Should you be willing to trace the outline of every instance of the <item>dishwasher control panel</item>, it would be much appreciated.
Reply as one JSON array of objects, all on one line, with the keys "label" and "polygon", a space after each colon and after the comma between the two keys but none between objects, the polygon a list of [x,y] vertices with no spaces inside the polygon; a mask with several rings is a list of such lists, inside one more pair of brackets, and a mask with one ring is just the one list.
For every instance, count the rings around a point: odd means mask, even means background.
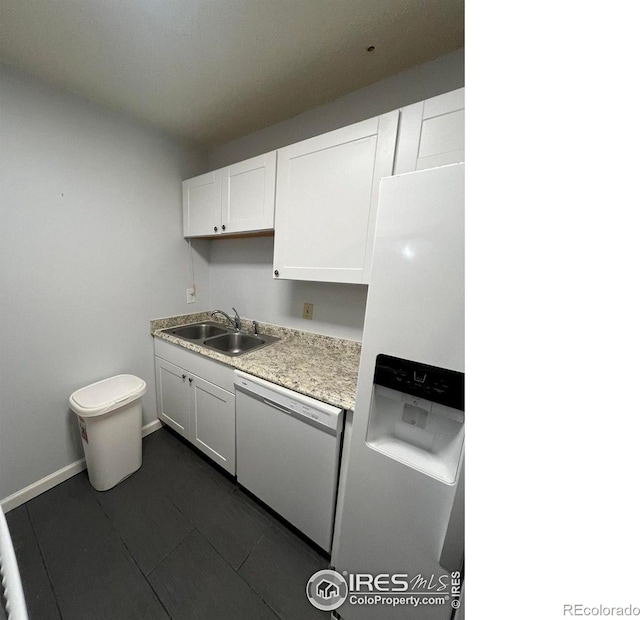
[{"label": "dishwasher control panel", "polygon": [[301,417],[335,432],[341,429],[342,415],[342,410],[338,408],[280,386],[268,382],[264,380],[239,371],[235,371],[235,384],[237,388],[262,399],[264,403],[284,413]]}]

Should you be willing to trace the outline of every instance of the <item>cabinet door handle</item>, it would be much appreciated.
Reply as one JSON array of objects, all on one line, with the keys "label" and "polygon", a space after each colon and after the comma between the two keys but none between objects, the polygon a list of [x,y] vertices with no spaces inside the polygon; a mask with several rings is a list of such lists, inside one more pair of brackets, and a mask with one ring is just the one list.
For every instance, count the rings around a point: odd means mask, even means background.
[{"label": "cabinet door handle", "polygon": [[218,227],[216,226],[214,226],[214,232],[217,232],[218,231]]},{"label": "cabinet door handle", "polygon": [[279,277],[279,272],[280,271],[276,270],[274,272],[275,277]]},{"label": "cabinet door handle", "polygon": [[182,374],[182,379],[183,381],[186,377],[186,374]]},{"label": "cabinet door handle", "polygon": [[191,383],[194,381],[192,380],[194,379],[190,378],[188,379],[189,383]]},{"label": "cabinet door handle", "polygon": [[226,230],[226,225],[222,225],[222,229],[223,231]]}]

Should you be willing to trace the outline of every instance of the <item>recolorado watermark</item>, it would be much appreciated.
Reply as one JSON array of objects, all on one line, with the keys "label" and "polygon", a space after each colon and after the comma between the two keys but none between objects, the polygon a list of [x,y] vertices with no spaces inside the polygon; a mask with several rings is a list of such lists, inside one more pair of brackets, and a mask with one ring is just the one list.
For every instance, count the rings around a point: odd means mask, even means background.
[{"label": "recolorado watermark", "polygon": [[459,608],[462,585],[461,573],[456,571],[450,574],[411,575],[403,573],[390,574],[386,573],[378,574],[338,572],[330,569],[324,569],[311,576],[307,583],[306,591],[308,599],[313,606],[324,611],[332,611],[338,609],[346,600],[352,605],[412,606],[439,606],[448,605],[454,609]]},{"label": "recolorado watermark", "polygon": [[640,617],[640,607],[631,604],[624,606],[590,605],[577,604],[563,604],[563,616],[572,617]]}]

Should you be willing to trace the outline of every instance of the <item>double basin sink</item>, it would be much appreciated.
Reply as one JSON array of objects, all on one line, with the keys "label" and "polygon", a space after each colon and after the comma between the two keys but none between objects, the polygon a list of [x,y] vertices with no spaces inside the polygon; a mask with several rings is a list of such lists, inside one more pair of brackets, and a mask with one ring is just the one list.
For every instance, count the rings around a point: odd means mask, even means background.
[{"label": "double basin sink", "polygon": [[257,335],[240,332],[226,328],[212,321],[206,321],[198,323],[165,329],[162,332],[187,340],[228,356],[237,356],[272,344],[281,339],[263,334]]}]

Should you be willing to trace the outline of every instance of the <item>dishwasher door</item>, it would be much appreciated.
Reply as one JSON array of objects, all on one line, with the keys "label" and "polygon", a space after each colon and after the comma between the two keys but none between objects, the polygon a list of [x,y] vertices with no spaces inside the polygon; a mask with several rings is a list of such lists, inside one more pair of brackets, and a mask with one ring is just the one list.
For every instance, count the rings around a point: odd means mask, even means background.
[{"label": "dishwasher door", "polygon": [[342,410],[264,381],[236,370],[236,449],[238,482],[296,527],[323,549],[330,553],[333,532],[343,420]]}]

